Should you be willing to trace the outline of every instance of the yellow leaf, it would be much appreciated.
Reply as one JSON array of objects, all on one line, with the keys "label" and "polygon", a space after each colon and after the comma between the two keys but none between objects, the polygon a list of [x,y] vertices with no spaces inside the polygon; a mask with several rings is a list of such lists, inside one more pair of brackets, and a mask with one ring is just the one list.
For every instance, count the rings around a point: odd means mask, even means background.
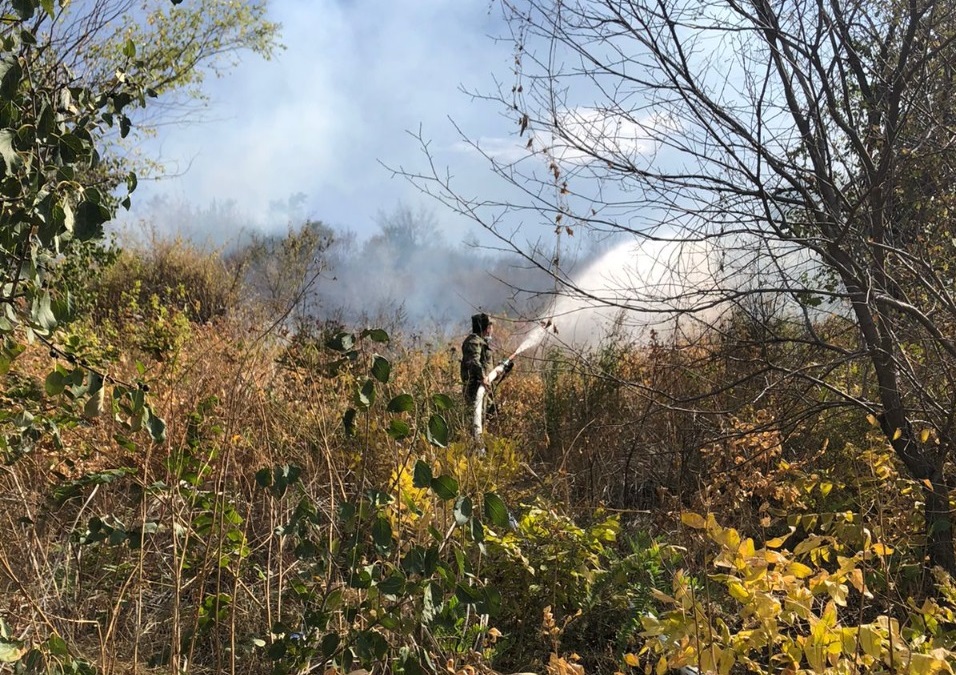
[{"label": "yellow leaf", "polygon": [[902,430],[898,427],[894,432],[892,439],[894,441],[899,439],[902,435]]},{"label": "yellow leaf", "polygon": [[914,675],[932,675],[940,670],[946,663],[944,660],[941,664],[929,654],[912,653],[910,660],[908,672]]},{"label": "yellow leaf", "polygon": [[783,545],[793,532],[794,532],[795,528],[791,527],[789,533],[780,537],[777,537],[765,542],[764,546],[771,549],[778,548]]},{"label": "yellow leaf", "polygon": [[879,425],[877,418],[873,415],[871,414],[866,416],[866,418],[870,425],[875,427]]},{"label": "yellow leaf", "polygon": [[930,430],[929,428],[921,430],[919,438],[922,443],[926,443],[929,439],[930,435]]},{"label": "yellow leaf", "polygon": [[889,555],[893,553],[894,549],[891,547],[881,543],[876,543],[871,546],[871,550],[877,555],[882,556]]},{"label": "yellow leaf", "polygon": [[863,594],[865,589],[864,584],[863,572],[858,568],[853,568],[848,575],[848,580],[851,584],[859,593]]},{"label": "yellow leaf", "polygon": [[718,675],[729,675],[736,661],[736,655],[732,649],[724,649],[721,653],[718,660]]},{"label": "yellow leaf", "polygon": [[883,638],[877,630],[870,626],[860,626],[860,646],[863,647],[863,652],[868,656],[879,661],[883,645]]},{"label": "yellow leaf", "polygon": [[744,586],[738,581],[732,581],[728,586],[728,588],[730,595],[739,601],[744,602],[748,600],[750,596],[750,594]]},{"label": "yellow leaf", "polygon": [[794,576],[799,579],[807,578],[813,574],[813,570],[809,566],[793,561],[788,566],[788,571]]},{"label": "yellow leaf", "polygon": [[706,526],[706,519],[697,513],[689,512],[685,512],[681,514],[681,522],[686,526],[695,529],[704,529]]},{"label": "yellow leaf", "polygon": [[793,550],[794,555],[801,555],[819,547],[824,543],[824,539],[822,537],[813,535],[800,542]]},{"label": "yellow leaf", "polygon": [[669,604],[675,604],[676,600],[672,597],[668,595],[657,589],[652,588],[651,591],[652,596],[657,600]]},{"label": "yellow leaf", "polygon": [[640,662],[638,657],[632,653],[626,653],[624,656],[625,663],[631,667],[638,667]]}]

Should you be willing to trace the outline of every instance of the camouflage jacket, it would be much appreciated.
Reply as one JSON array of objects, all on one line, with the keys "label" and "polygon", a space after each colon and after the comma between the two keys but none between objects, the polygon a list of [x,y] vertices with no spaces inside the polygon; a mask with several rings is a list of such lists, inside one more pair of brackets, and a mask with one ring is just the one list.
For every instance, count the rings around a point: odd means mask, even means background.
[{"label": "camouflage jacket", "polygon": [[475,333],[471,333],[464,341],[462,345],[462,355],[460,367],[461,379],[463,383],[479,382],[490,372],[492,360],[490,345],[486,339]]}]

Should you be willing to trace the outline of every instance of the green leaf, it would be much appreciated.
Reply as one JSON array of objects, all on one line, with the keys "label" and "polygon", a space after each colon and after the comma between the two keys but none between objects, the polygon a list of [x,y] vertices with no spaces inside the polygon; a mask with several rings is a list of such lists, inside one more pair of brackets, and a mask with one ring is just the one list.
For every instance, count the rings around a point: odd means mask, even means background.
[{"label": "green leaf", "polygon": [[131,59],[135,57],[136,53],[136,45],[131,39],[127,39],[123,46],[122,53],[126,58]]},{"label": "green leaf", "polygon": [[158,444],[164,443],[166,439],[166,424],[161,418],[155,415],[151,409],[147,408],[148,414],[147,427],[153,441]]},{"label": "green leaf", "polygon": [[68,323],[74,319],[74,305],[72,295],[67,289],[52,300],[51,310],[58,324]]},{"label": "green leaf", "polygon": [[49,333],[57,326],[57,320],[53,313],[51,306],[51,298],[49,292],[43,292],[39,297],[34,299],[32,310],[32,320],[35,326]]},{"label": "green leaf", "polygon": [[50,636],[47,642],[47,646],[53,656],[64,657],[69,656],[69,651],[65,642],[59,635],[54,634]]},{"label": "green leaf", "polygon": [[483,590],[483,599],[478,608],[481,613],[494,617],[499,615],[502,607],[502,596],[499,590],[491,586],[486,586]]},{"label": "green leaf", "polygon": [[480,545],[484,543],[484,528],[480,519],[476,517],[471,519],[471,535],[474,542]]},{"label": "green leaf", "polygon": [[429,464],[422,460],[418,460],[415,465],[413,476],[413,486],[417,488],[424,489],[430,488],[433,480],[433,473]]},{"label": "green leaf", "polygon": [[369,408],[373,405],[375,398],[375,381],[369,378],[365,380],[360,390],[356,392],[355,401],[356,405],[364,410]]},{"label": "green leaf", "polygon": [[56,396],[62,393],[66,386],[65,374],[58,370],[54,370],[45,378],[45,391],[48,396]]},{"label": "green leaf", "polygon": [[431,482],[431,489],[443,500],[450,500],[455,499],[458,495],[458,482],[452,477],[446,474],[433,479]]},{"label": "green leaf", "polygon": [[373,342],[384,343],[389,342],[389,336],[387,332],[381,329],[366,329],[361,333],[361,337],[364,338],[369,337]]},{"label": "green leaf", "polygon": [[21,20],[28,20],[33,17],[37,4],[36,0],[11,0],[11,4],[13,8],[18,14]]},{"label": "green leaf", "polygon": [[20,157],[15,150],[13,145],[14,135],[14,131],[7,129],[2,129],[0,132],[0,156],[3,160],[5,165],[7,174],[12,173],[21,163]]},{"label": "green leaf", "polygon": [[462,583],[457,583],[455,590],[455,595],[462,604],[475,604],[480,602],[484,599],[481,590]]},{"label": "green leaf", "polygon": [[405,591],[406,581],[405,576],[396,570],[389,576],[377,585],[379,589],[383,594],[393,596],[399,596],[403,595]]},{"label": "green leaf", "polygon": [[271,469],[267,467],[256,472],[255,477],[256,483],[262,488],[266,489],[272,486],[273,478],[273,474]]},{"label": "green leaf", "polygon": [[453,512],[456,523],[460,526],[466,524],[472,515],[473,507],[472,500],[466,496],[461,496],[457,501]]},{"label": "green leaf", "polygon": [[[76,207],[74,218],[74,235],[78,241],[85,241],[104,237],[103,224],[109,220],[110,215],[108,210],[104,205],[90,201],[83,201]],[[2,152],[2,144],[0,144],[0,152]]]},{"label": "green leaf", "polygon": [[373,362],[371,368],[371,372],[374,378],[383,384],[388,383],[391,371],[391,364],[387,359],[379,355],[374,355]]},{"label": "green leaf", "polygon": [[436,413],[429,417],[427,431],[427,439],[432,444],[441,447],[446,447],[448,443],[449,433],[448,425],[445,419],[442,415]]},{"label": "green leaf", "polygon": [[354,437],[356,433],[356,421],[357,411],[353,408],[349,408],[345,413],[343,417],[343,423],[346,435],[350,437]]},{"label": "green leaf", "polygon": [[427,671],[423,667],[420,661],[412,654],[408,654],[403,661],[402,671],[404,675],[426,675]]},{"label": "green leaf", "polygon": [[392,530],[391,525],[387,518],[382,516],[378,516],[372,525],[371,532],[373,541],[378,548],[386,550],[390,548],[392,543]]},{"label": "green leaf", "polygon": [[438,410],[447,410],[453,408],[453,401],[449,396],[440,393],[432,394],[431,400],[434,407]]},{"label": "green leaf", "polygon": [[5,53],[0,56],[0,97],[6,100],[11,100],[17,92],[22,75],[22,69],[16,55],[11,53]]},{"label": "green leaf", "polygon": [[411,434],[411,428],[406,422],[396,419],[391,419],[386,432],[390,437],[396,440],[402,440],[408,438]]},{"label": "green leaf", "polygon": [[326,346],[331,349],[340,352],[348,352],[354,347],[355,341],[354,335],[344,332],[340,332],[326,340]]},{"label": "green leaf", "polygon": [[329,658],[334,655],[340,643],[340,636],[334,632],[324,635],[320,643],[320,649],[324,658]]},{"label": "green leaf", "polygon": [[105,398],[105,390],[101,385],[97,390],[92,391],[84,406],[83,413],[86,418],[91,419],[98,417],[103,413]]},{"label": "green leaf", "polygon": [[120,128],[120,134],[121,138],[126,138],[129,134],[133,125],[131,121],[126,115],[122,115],[119,120]]},{"label": "green leaf", "polygon": [[396,396],[389,402],[386,408],[387,412],[393,413],[412,412],[415,410],[415,402],[413,397],[410,394],[404,393]]},{"label": "green leaf", "polygon": [[505,528],[509,527],[509,515],[508,510],[503,500],[495,492],[486,492],[484,495],[484,511],[486,519],[496,526],[501,528]]},{"label": "green leaf", "polygon": [[9,641],[4,639],[0,639],[0,663],[14,663],[20,660],[21,656],[23,655],[24,649],[16,642]]}]

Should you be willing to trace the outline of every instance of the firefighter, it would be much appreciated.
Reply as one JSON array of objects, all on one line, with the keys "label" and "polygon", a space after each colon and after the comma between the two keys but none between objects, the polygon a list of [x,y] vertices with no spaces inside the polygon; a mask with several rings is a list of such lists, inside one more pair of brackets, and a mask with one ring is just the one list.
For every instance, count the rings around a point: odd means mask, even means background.
[{"label": "firefighter", "polygon": [[496,368],[492,367],[491,343],[494,330],[494,323],[488,314],[480,313],[472,316],[472,331],[463,342],[460,371],[463,388],[463,396],[472,426],[472,433],[475,440],[480,440],[483,430],[483,420],[486,410],[486,402],[493,380],[502,378],[511,371],[513,364],[512,359],[505,359],[503,363]]}]

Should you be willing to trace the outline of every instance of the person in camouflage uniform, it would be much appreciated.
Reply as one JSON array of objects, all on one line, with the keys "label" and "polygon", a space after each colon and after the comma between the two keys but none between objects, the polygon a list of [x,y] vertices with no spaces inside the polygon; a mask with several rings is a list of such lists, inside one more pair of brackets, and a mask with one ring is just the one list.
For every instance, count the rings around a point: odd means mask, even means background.
[{"label": "person in camouflage uniform", "polygon": [[462,353],[460,371],[466,409],[476,435],[480,435],[485,405],[484,396],[480,406],[478,399],[479,390],[482,386],[489,387],[488,376],[492,369],[492,359],[490,343],[492,337],[494,324],[489,315],[484,313],[472,315],[472,332],[465,339],[462,345]]}]

